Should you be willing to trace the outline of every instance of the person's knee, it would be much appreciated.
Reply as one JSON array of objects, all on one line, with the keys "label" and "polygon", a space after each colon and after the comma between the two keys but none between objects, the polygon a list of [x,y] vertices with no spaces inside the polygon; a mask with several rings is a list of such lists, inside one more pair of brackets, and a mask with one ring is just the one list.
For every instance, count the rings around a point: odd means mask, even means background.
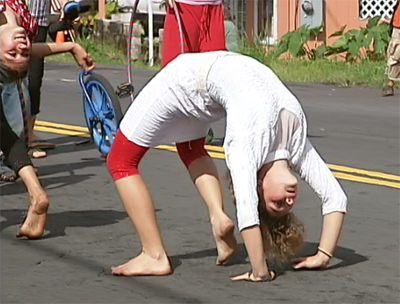
[{"label": "person's knee", "polygon": [[118,131],[113,144],[107,157],[106,163],[108,170],[115,181],[120,179],[126,177],[139,174],[139,164],[142,158],[149,148],[140,146],[130,141],[123,135],[121,131]]},{"label": "person's knee", "polygon": [[118,154],[119,153],[113,153],[113,150],[111,150],[107,157],[107,161],[106,162],[107,168],[114,181],[116,181],[125,177],[126,177],[139,174],[138,165],[138,163],[129,163],[123,160]]},{"label": "person's knee", "polygon": [[205,156],[209,157],[209,155],[207,151],[204,146],[205,141],[205,137],[199,139],[191,141],[181,143],[177,143],[176,145],[178,153],[182,161],[186,167],[187,168],[196,160],[201,157]]}]

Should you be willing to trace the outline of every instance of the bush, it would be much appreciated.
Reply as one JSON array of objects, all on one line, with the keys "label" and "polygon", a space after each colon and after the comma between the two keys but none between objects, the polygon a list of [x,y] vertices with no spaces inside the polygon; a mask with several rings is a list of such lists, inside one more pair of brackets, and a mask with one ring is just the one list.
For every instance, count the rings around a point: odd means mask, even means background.
[{"label": "bush", "polygon": [[390,41],[389,28],[389,24],[385,22],[378,24],[381,17],[377,16],[369,20],[366,28],[354,29],[344,32],[346,26],[344,26],[337,32],[333,33],[330,37],[341,37],[333,43],[327,50],[326,56],[345,53],[346,61],[354,61],[362,59],[377,60],[383,60],[386,56],[386,50]]},{"label": "bush", "polygon": [[307,25],[302,25],[297,30],[289,32],[283,36],[281,38],[278,44],[275,49],[274,54],[276,57],[280,57],[284,53],[288,52],[294,57],[302,57],[306,56],[309,60],[322,59],[327,49],[325,44],[320,45],[316,48],[310,48],[307,43],[313,35],[315,38],[323,29],[323,25],[315,28],[311,28]]},{"label": "bush", "polygon": [[333,55],[338,55],[343,54],[345,59],[350,62],[366,59],[373,60],[381,60],[385,58],[385,53],[390,40],[389,29],[389,24],[385,22],[379,24],[380,16],[376,16],[368,21],[366,28],[354,29],[345,32],[346,26],[344,26],[338,31],[329,36],[332,37],[339,37],[331,46],[327,46],[325,42],[316,48],[310,48],[307,44],[311,36],[316,36],[322,31],[323,26],[315,28],[310,28],[304,25],[295,30],[284,35],[280,40],[274,52],[274,56],[278,57],[285,53],[289,53],[294,57],[305,57],[311,60],[323,59]]}]

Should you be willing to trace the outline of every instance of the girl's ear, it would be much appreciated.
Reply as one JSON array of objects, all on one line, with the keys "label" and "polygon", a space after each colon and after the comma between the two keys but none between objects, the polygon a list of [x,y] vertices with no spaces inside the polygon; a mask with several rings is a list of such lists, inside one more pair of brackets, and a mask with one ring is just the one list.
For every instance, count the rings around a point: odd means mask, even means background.
[{"label": "girl's ear", "polygon": [[257,180],[257,185],[259,192],[262,188],[263,182],[262,180]]}]

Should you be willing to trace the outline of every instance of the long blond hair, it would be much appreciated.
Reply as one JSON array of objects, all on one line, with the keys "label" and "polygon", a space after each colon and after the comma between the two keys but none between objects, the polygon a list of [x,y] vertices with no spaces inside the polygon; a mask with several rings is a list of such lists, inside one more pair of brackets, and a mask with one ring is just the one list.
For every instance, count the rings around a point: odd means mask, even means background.
[{"label": "long blond hair", "polygon": [[[268,259],[272,259],[277,262],[284,263],[289,261],[298,251],[302,246],[304,242],[304,226],[297,216],[290,212],[284,216],[279,218],[271,216],[260,202],[258,208],[260,220],[260,227],[263,239],[264,251]],[[236,206],[236,202],[231,175],[228,170],[227,174],[229,190],[234,203]]]}]

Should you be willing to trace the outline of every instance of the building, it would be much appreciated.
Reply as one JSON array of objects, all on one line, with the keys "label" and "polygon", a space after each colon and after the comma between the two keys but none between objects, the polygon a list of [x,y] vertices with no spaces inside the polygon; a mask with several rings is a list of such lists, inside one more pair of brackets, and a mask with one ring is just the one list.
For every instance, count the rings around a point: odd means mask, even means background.
[{"label": "building", "polygon": [[[282,36],[286,33],[294,30],[305,23],[310,23],[316,25],[323,23],[325,25],[325,29],[320,39],[329,41],[328,37],[334,32],[339,30],[343,25],[347,25],[347,29],[358,28],[364,26],[369,18],[376,16],[381,16],[388,21],[393,13],[393,8],[398,0],[225,0],[225,5],[228,5],[240,32],[251,39],[256,39],[261,42],[267,44],[273,44]],[[312,15],[307,16],[307,7],[311,4],[314,10]]]}]

